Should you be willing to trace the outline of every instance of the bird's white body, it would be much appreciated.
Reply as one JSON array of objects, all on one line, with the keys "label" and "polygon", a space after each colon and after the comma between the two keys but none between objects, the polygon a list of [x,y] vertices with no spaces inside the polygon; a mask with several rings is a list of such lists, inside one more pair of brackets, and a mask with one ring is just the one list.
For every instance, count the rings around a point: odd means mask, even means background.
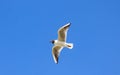
[{"label": "bird's white body", "polygon": [[56,40],[55,41],[54,45],[57,46],[66,47],[70,49],[74,48],[73,47],[73,44],[71,43],[67,43],[62,41]]}]

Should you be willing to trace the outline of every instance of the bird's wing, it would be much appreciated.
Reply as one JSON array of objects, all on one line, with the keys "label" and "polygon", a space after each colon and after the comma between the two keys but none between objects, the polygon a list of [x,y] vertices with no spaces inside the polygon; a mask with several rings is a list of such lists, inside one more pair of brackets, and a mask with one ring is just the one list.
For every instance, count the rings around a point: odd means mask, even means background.
[{"label": "bird's wing", "polygon": [[58,63],[58,59],[61,51],[63,47],[59,46],[53,46],[52,51],[53,58],[56,64]]},{"label": "bird's wing", "polygon": [[69,23],[65,25],[58,30],[58,40],[61,41],[65,42],[66,40],[68,28],[70,27],[70,23]]}]

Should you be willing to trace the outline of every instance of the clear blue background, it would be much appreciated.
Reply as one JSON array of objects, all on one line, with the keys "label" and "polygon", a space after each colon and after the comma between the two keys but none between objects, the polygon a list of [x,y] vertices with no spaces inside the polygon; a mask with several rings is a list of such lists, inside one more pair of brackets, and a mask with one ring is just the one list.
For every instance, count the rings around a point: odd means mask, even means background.
[{"label": "clear blue background", "polygon": [[[54,0],[0,0],[0,75],[120,75],[120,1],[118,0],[58,0],[60,1]],[[75,47],[71,50],[64,48],[64,49],[61,53],[59,61],[59,64],[55,64],[52,57],[51,50],[52,46],[53,46],[49,41],[53,39],[57,39],[57,30],[62,26],[70,21],[72,24],[68,32],[68,37],[67,42],[73,42]]]}]

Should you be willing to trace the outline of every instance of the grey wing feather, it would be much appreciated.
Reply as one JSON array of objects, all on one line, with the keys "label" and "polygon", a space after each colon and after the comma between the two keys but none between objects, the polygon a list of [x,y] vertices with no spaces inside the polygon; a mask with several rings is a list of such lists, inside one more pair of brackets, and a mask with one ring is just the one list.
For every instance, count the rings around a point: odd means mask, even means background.
[{"label": "grey wing feather", "polygon": [[66,40],[67,35],[67,31],[70,26],[70,23],[69,23],[65,25],[58,30],[58,40],[61,41],[65,42]]},{"label": "grey wing feather", "polygon": [[53,58],[56,64],[58,63],[58,61],[59,55],[63,47],[59,46],[55,46],[52,48],[52,52]]}]

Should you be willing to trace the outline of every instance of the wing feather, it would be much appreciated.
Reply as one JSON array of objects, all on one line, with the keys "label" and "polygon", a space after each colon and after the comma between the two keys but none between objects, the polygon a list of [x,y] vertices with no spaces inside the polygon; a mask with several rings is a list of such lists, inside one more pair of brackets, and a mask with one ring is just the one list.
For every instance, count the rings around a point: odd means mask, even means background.
[{"label": "wing feather", "polygon": [[66,40],[68,28],[70,27],[70,23],[69,23],[65,25],[58,30],[58,40],[61,41],[65,42]]},{"label": "wing feather", "polygon": [[53,46],[52,51],[53,58],[56,64],[58,63],[58,59],[61,51],[63,47],[59,46]]}]

